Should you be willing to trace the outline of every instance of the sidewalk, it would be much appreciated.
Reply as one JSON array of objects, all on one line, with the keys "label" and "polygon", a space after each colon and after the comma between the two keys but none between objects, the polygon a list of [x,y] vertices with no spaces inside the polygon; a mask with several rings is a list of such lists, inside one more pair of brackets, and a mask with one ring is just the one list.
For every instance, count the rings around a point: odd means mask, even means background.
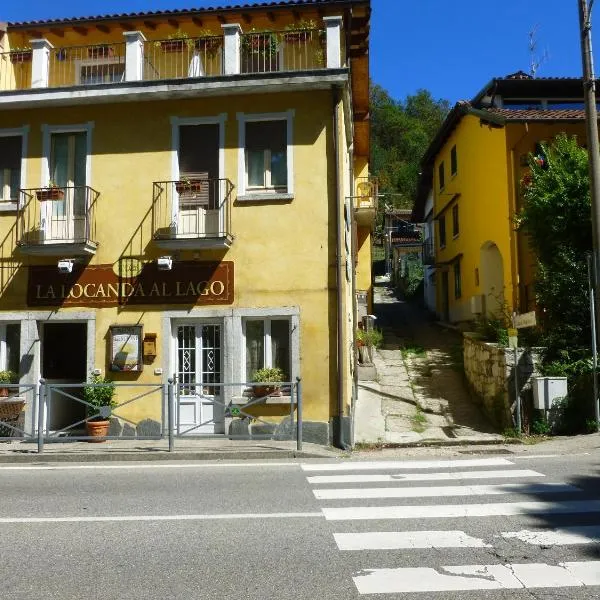
[{"label": "sidewalk", "polygon": [[376,326],[382,330],[384,337],[383,346],[375,352],[374,363],[377,373],[377,381],[359,381],[359,390],[355,413],[354,443],[383,443],[406,444],[434,443],[457,444],[473,443],[478,444],[501,443],[505,440],[493,427],[477,406],[471,402],[462,373],[462,338],[456,333],[442,329],[430,320],[423,309],[396,298],[388,278],[376,277],[374,295],[374,311],[377,318]]},{"label": "sidewalk", "polygon": [[337,449],[304,442],[302,451],[296,450],[296,441],[282,441],[262,440],[258,441],[219,439],[189,439],[175,438],[174,452],[168,452],[168,440],[111,440],[101,443],[91,443],[79,441],[58,441],[44,444],[44,452],[38,455],[36,443],[31,441],[20,441],[0,442],[0,463],[96,462],[117,461],[216,460],[249,460],[307,458],[337,458],[341,453]]}]

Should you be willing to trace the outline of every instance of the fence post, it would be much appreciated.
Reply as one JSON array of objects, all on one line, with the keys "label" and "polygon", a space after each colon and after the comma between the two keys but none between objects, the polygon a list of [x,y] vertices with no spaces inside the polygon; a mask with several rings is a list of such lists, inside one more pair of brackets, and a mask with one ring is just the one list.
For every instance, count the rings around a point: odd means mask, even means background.
[{"label": "fence post", "polygon": [[298,376],[296,379],[296,387],[297,409],[297,450],[302,452],[302,401],[301,384],[301,380]]},{"label": "fence post", "polygon": [[40,384],[38,398],[38,414],[37,412],[38,420],[38,453],[43,453],[44,438],[43,433],[44,415],[46,388],[45,380],[40,378]]},{"label": "fence post", "polygon": [[168,379],[167,394],[167,398],[168,404],[167,408],[168,432],[169,448],[169,452],[174,452],[174,433],[173,412],[174,414],[173,405],[173,398],[174,400],[173,388],[174,380],[171,378]]}]

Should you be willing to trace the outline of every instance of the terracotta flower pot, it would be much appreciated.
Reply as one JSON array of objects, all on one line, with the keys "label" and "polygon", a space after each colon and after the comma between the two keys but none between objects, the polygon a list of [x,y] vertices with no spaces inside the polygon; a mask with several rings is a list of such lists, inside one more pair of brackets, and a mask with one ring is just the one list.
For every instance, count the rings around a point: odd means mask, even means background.
[{"label": "terracotta flower pot", "polygon": [[255,397],[276,396],[282,395],[279,387],[271,385],[259,385],[257,386],[253,386],[253,393]]},{"label": "terracotta flower pot", "polygon": [[168,52],[182,52],[184,49],[185,40],[178,39],[180,40],[164,40],[159,43],[163,51]]},{"label": "terracotta flower pot", "polygon": [[55,200],[62,200],[65,194],[63,189],[54,187],[41,189],[36,191],[36,196],[39,201]]},{"label": "terracotta flower pot", "polygon": [[10,59],[13,64],[19,63],[30,62],[32,59],[32,50],[27,50],[25,51],[16,51],[10,53]]},{"label": "terracotta flower pot", "polygon": [[107,441],[105,438],[108,434],[110,425],[110,421],[106,420],[88,420],[86,423],[87,436],[95,439],[89,439],[88,442],[93,443],[98,443]]}]

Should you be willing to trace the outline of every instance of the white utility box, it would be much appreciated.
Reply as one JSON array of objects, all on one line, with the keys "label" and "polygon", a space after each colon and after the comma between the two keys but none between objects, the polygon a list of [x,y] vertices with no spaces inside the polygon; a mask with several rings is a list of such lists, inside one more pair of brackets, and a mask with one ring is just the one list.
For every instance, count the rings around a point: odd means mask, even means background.
[{"label": "white utility box", "polygon": [[532,380],[534,404],[534,408],[540,410],[549,410],[557,399],[566,397],[568,393],[567,384],[567,377],[533,377]]}]

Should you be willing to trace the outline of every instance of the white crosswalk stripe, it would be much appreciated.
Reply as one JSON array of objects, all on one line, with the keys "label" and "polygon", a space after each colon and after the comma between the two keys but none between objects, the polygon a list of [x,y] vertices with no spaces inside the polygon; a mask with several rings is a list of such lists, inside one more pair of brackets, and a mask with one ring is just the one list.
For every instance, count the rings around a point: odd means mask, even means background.
[{"label": "white crosswalk stripe", "polygon": [[[308,464],[302,466],[325,518],[334,529],[333,537],[339,550],[355,557],[358,565],[352,577],[359,595],[416,593],[428,598],[435,592],[564,588],[569,589],[600,585],[600,560],[564,560],[577,555],[577,546],[600,542],[600,526],[593,524],[568,524],[571,519],[598,522],[600,500],[583,496],[582,489],[567,483],[539,481],[545,474],[529,469],[518,469],[508,458],[489,459],[385,461]],[[555,561],[517,562],[501,561],[490,564],[490,548],[498,556],[515,544],[529,546],[574,548],[570,554]],[[481,520],[498,518],[519,523],[522,527],[500,529],[496,520],[494,528],[482,534]],[[465,564],[444,564],[440,549],[463,549]],[[523,523],[560,518],[561,527],[526,529]],[[517,496],[505,502],[494,501],[494,496]],[[475,485],[472,480],[489,480]],[[454,519],[458,519],[460,529],[456,529]],[[474,556],[482,559],[479,563],[472,560]]]}]

